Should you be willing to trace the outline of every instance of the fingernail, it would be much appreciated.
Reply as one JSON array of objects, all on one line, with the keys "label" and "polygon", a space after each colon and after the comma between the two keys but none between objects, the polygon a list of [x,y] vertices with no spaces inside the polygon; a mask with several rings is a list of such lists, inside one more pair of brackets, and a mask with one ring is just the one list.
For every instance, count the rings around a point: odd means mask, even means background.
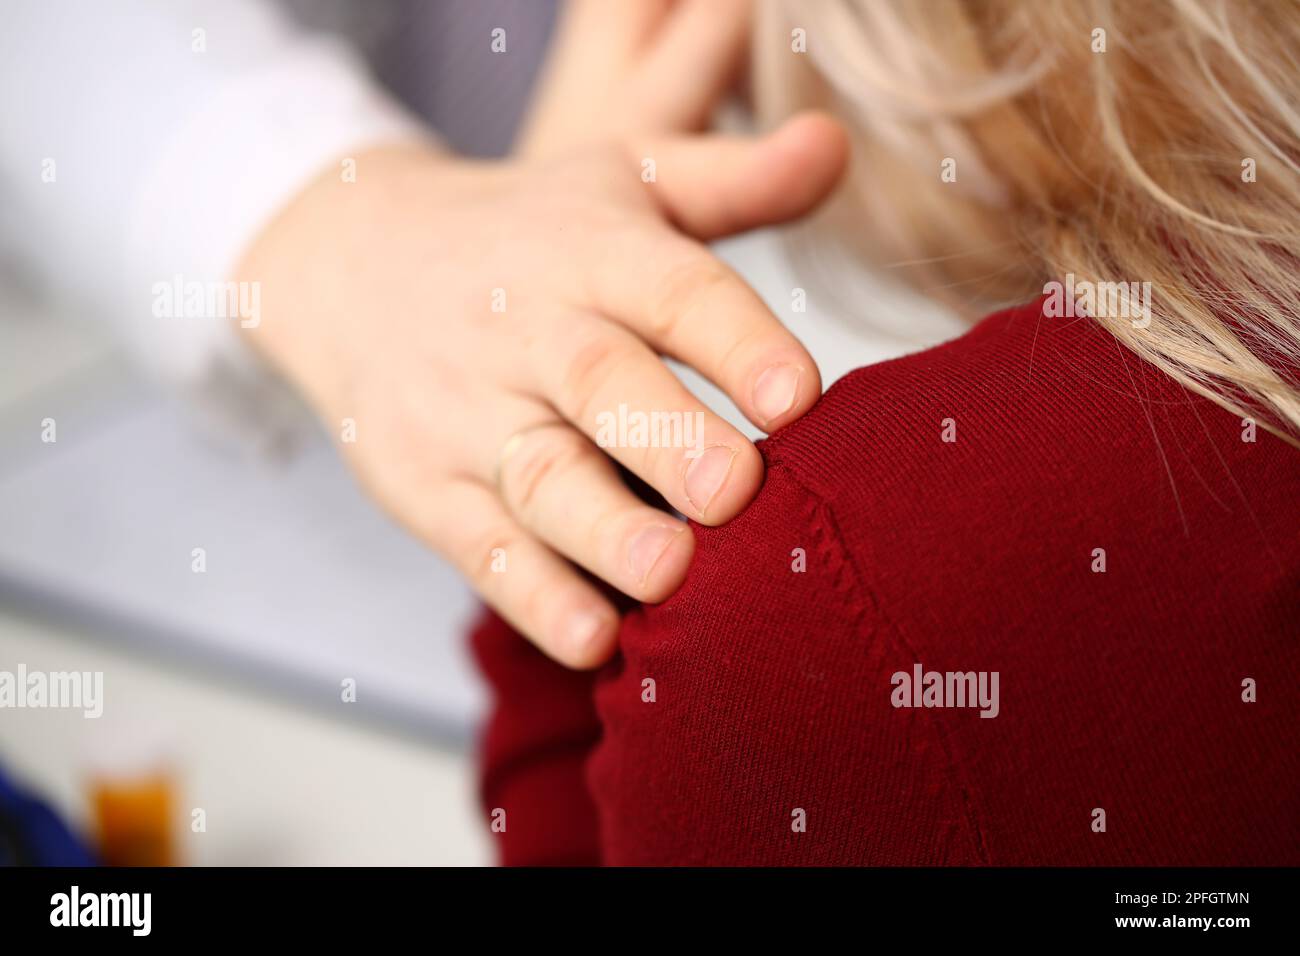
[{"label": "fingernail", "polygon": [[630,568],[639,585],[644,585],[654,567],[683,529],[659,525],[653,525],[642,530],[635,535],[629,547],[628,558]]},{"label": "fingernail", "polygon": [[684,482],[686,497],[703,518],[709,506],[724,484],[737,452],[732,448],[725,446],[713,446],[691,461],[686,470]]},{"label": "fingernail", "polygon": [[604,615],[591,611],[584,610],[576,613],[570,618],[567,628],[567,638],[573,650],[580,653],[585,652],[601,633],[605,626],[606,619]]},{"label": "fingernail", "polygon": [[755,384],[753,395],[754,408],[764,425],[777,419],[789,411],[795,403],[802,370],[796,366],[785,364],[778,364],[770,367],[761,374]]}]

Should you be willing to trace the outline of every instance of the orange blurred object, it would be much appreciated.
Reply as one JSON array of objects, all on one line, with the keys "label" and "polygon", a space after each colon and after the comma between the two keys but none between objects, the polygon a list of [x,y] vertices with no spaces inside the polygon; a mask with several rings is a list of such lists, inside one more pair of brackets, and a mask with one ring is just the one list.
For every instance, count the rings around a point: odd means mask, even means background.
[{"label": "orange blurred object", "polygon": [[174,785],[170,775],[160,770],[138,777],[99,776],[92,780],[92,803],[98,835],[98,850],[103,864],[111,866],[175,866],[175,844],[173,827]]}]

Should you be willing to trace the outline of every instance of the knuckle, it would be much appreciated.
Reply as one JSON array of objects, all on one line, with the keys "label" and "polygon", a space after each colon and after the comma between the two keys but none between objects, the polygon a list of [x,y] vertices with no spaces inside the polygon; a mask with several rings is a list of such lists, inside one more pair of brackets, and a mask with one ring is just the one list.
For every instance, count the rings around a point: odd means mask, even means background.
[{"label": "knuckle", "polygon": [[551,616],[548,612],[556,590],[556,583],[543,578],[525,589],[516,596],[516,610],[520,618],[530,628],[535,630],[534,639],[543,636],[543,623]]},{"label": "knuckle", "polygon": [[768,330],[760,326],[751,325],[741,331],[718,357],[717,362],[718,373],[723,380],[728,382],[739,379],[748,366],[749,357],[755,353],[755,344],[768,336]]},{"label": "knuckle", "polygon": [[534,506],[540,491],[546,484],[580,465],[589,453],[587,441],[570,428],[547,428],[531,433],[520,448],[506,462],[502,472],[502,492],[508,506],[517,514],[528,514]]},{"label": "knuckle", "polygon": [[584,426],[594,423],[595,406],[605,392],[606,387],[635,356],[635,351],[612,335],[600,335],[580,346],[569,361],[564,374],[562,393],[565,410],[572,420]]},{"label": "knuckle", "polygon": [[639,459],[634,469],[636,473],[645,476],[647,481],[658,491],[671,488],[679,481],[683,458],[683,449],[676,447],[658,447],[648,445],[637,450]]},{"label": "knuckle", "polygon": [[627,509],[615,507],[603,510],[592,518],[585,533],[589,553],[605,560],[620,550],[619,545],[627,535]]},{"label": "knuckle", "polygon": [[503,554],[508,561],[510,555],[517,552],[524,541],[518,533],[508,528],[495,526],[480,534],[472,545],[467,573],[476,590],[484,594],[500,592],[501,568],[510,566],[499,561]]},{"label": "knuckle", "polygon": [[655,303],[650,320],[650,332],[659,341],[671,339],[677,330],[685,324],[687,319],[708,302],[710,292],[726,286],[731,280],[731,273],[722,263],[708,255],[697,255],[670,270],[661,283],[662,291]]}]

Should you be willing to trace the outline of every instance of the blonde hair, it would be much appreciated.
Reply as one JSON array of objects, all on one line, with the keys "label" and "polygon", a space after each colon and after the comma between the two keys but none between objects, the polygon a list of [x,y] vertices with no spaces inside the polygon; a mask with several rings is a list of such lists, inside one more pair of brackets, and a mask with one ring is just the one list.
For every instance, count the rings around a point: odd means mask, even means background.
[{"label": "blonde hair", "polygon": [[[1094,315],[1126,347],[1191,389],[1297,443],[1300,409],[1300,6],[1290,0],[1236,4],[1182,0],[819,0],[800,4],[770,0],[761,15],[755,49],[755,103],[768,124],[806,105],[826,107],[848,122],[856,156],[845,187],[823,219],[860,255],[888,265],[933,295],[980,310],[1030,299],[1067,274],[1092,283],[1150,282],[1150,325]],[[955,182],[940,180],[944,160],[957,171]]]}]

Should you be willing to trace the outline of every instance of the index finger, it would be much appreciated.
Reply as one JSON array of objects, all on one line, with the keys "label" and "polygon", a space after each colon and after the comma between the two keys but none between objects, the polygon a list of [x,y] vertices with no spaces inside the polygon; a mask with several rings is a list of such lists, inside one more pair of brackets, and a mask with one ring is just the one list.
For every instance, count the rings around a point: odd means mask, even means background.
[{"label": "index finger", "polygon": [[769,433],[798,418],[816,403],[821,393],[820,373],[811,355],[740,276],[704,248],[665,229],[652,235],[630,238],[625,245],[611,244],[609,261],[590,273],[592,300],[606,316],[628,328],[656,350],[688,364],[723,390],[751,422]]}]

